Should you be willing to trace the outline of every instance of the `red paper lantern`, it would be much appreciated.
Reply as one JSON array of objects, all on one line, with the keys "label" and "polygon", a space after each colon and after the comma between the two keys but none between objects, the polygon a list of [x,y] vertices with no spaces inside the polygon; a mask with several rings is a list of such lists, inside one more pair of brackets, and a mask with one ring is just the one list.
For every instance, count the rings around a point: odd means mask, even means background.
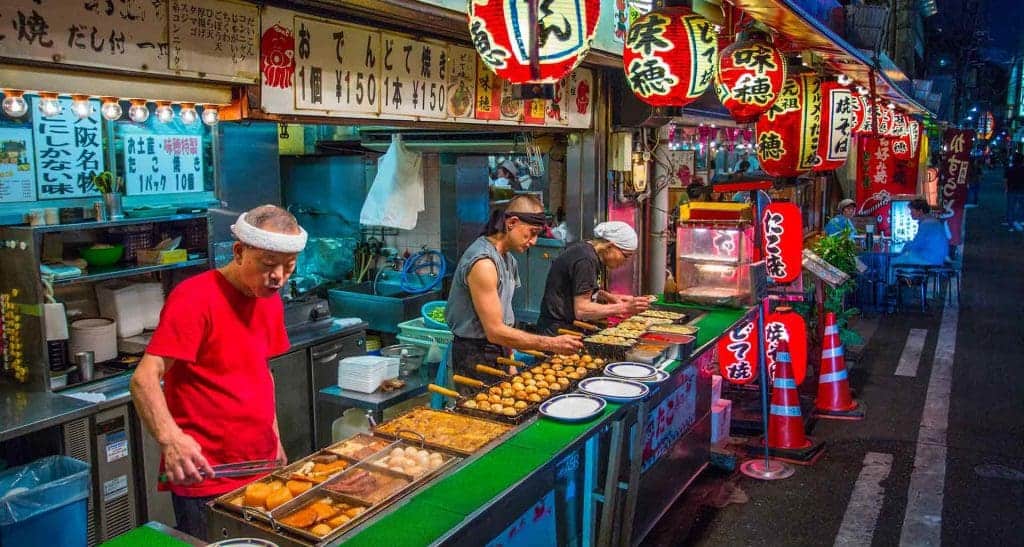
[{"label": "red paper lantern", "polygon": [[769,110],[756,123],[756,149],[762,169],[770,175],[778,177],[794,177],[811,170],[818,164],[818,143],[820,138],[822,105],[821,82],[817,76],[810,74],[800,74],[787,79],[780,96]]},{"label": "red paper lantern", "polygon": [[700,97],[712,83],[718,50],[717,38],[713,24],[706,19],[693,13],[689,8],[675,7],[653,11],[641,16],[630,25],[623,53],[623,64],[627,82],[633,92],[643,101],[650,105],[682,107]]},{"label": "red paper lantern", "polygon": [[740,123],[752,123],[770,108],[779,96],[787,75],[786,62],[781,53],[761,38],[756,38],[734,43],[720,52],[715,73],[715,88],[718,98],[734,120]]},{"label": "red paper lantern", "polygon": [[821,127],[821,137],[819,141],[818,152],[820,163],[814,167],[813,171],[824,171],[838,169],[847,161],[852,142],[853,130],[858,125],[855,107],[859,109],[859,103],[849,89],[834,82],[826,82],[822,84],[823,105]]},{"label": "red paper lantern", "polygon": [[747,322],[739,326],[731,329],[722,335],[717,344],[717,349],[720,373],[725,381],[735,384],[748,384],[757,379],[758,371],[758,337],[756,333],[756,324],[752,322]]},{"label": "red paper lantern", "polygon": [[769,279],[779,284],[792,282],[802,273],[803,228],[801,211],[795,204],[787,202],[770,203],[765,209],[762,219],[762,250]]},{"label": "red paper lantern", "polygon": [[514,84],[531,83],[556,83],[578,66],[589,51],[595,33],[600,12],[600,0],[553,0],[541,3],[538,9],[539,45],[537,74],[531,66],[531,42],[533,35],[529,21],[530,15],[529,2],[525,0],[473,0],[469,5],[468,21],[471,39],[483,63],[500,77]]},{"label": "red paper lantern", "polygon": [[780,307],[766,316],[764,339],[765,343],[767,371],[770,379],[774,379],[777,349],[780,341],[785,339],[788,343],[795,381],[801,385],[806,376],[808,348],[806,322],[802,316],[788,307]]}]

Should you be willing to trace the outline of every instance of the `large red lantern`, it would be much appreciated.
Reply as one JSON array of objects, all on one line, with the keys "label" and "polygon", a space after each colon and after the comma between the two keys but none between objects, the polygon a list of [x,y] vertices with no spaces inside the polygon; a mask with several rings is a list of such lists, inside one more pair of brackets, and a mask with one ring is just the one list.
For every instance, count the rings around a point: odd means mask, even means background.
[{"label": "large red lantern", "polygon": [[536,66],[531,66],[532,28],[530,24],[530,0],[474,0],[469,3],[468,19],[471,39],[483,63],[500,77],[515,84],[530,83],[556,83],[578,66],[589,51],[596,29],[600,11],[600,0],[551,0],[541,3],[537,9],[538,45]]},{"label": "large red lantern", "polygon": [[734,43],[720,52],[715,73],[715,90],[719,100],[734,120],[740,123],[752,123],[770,108],[779,96],[786,78],[787,70],[785,60],[781,53],[759,37]]},{"label": "large red lantern", "polygon": [[735,384],[748,384],[757,379],[758,369],[758,338],[755,323],[749,321],[732,329],[722,335],[717,344],[717,349],[720,373],[725,381]]},{"label": "large red lantern", "polygon": [[774,379],[777,349],[780,341],[787,340],[795,381],[800,385],[806,377],[808,347],[806,322],[802,316],[788,307],[780,307],[766,316],[764,339],[766,355],[767,370],[770,379]]},{"label": "large red lantern", "polygon": [[811,170],[818,164],[818,143],[820,138],[822,105],[821,82],[817,76],[810,74],[800,74],[787,79],[779,97],[770,109],[756,123],[756,149],[761,166],[767,174],[778,177],[794,177]]},{"label": "large red lantern", "polygon": [[820,163],[814,167],[813,171],[824,171],[838,169],[847,161],[852,142],[853,131],[857,125],[857,116],[855,108],[859,109],[859,103],[849,89],[834,82],[824,82],[822,86],[823,106],[821,124],[821,137],[819,141],[818,152]]},{"label": "large red lantern", "polygon": [[769,279],[778,284],[793,282],[802,273],[802,259],[803,237],[802,216],[799,207],[792,203],[784,202],[770,203],[765,209],[762,219],[762,250]]},{"label": "large red lantern", "polygon": [[689,8],[674,7],[653,11],[641,16],[630,25],[623,53],[623,64],[627,82],[633,92],[643,101],[653,106],[667,106],[682,107],[700,97],[712,83],[718,50],[717,38],[713,24],[706,19],[693,13]]}]

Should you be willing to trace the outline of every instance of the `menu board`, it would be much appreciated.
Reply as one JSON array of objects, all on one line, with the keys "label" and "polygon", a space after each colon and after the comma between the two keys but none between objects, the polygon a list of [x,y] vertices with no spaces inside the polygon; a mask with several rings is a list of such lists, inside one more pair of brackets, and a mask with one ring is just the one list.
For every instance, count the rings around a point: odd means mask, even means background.
[{"label": "menu board", "polygon": [[448,56],[448,46],[441,42],[422,40],[386,32],[381,35],[383,54],[382,63],[384,88],[381,114],[438,118],[447,118]]},{"label": "menu board", "polygon": [[477,57],[476,49],[456,46],[448,46],[448,55],[449,74],[447,92],[447,115],[457,118],[472,118],[476,97],[476,86],[475,81]]},{"label": "menu board", "polygon": [[381,33],[358,27],[302,17],[295,17],[293,35],[297,37],[294,105],[297,110],[332,110],[375,115],[379,112],[383,87],[381,76]]},{"label": "menu board", "polygon": [[148,195],[199,192],[204,191],[204,167],[202,138],[197,135],[125,135],[124,140],[124,160],[126,193],[130,195]]},{"label": "menu board", "polygon": [[220,74],[255,81],[257,77],[259,53],[257,42],[259,31],[259,12],[255,5],[223,0],[173,0],[169,3],[168,28],[170,52],[168,62],[171,70],[184,70],[208,74]]},{"label": "menu board", "polygon": [[30,103],[33,110],[33,136],[37,174],[37,199],[64,199],[99,195],[92,182],[92,175],[106,169],[102,147],[100,106],[98,101],[92,100],[92,113],[88,118],[79,119],[71,110],[71,99],[61,98],[61,113],[52,117],[45,117],[38,111],[39,97],[30,97]]},{"label": "menu board", "polygon": [[589,69],[578,69],[556,89],[556,101],[520,101],[511,98],[511,86],[480,65],[476,51],[472,48],[303,15],[287,9],[264,5],[260,12],[262,34],[260,38],[260,109],[267,114],[393,120],[428,119],[474,124],[516,125],[530,123],[542,126],[589,128],[592,121],[593,77]]},{"label": "menu board", "polygon": [[35,173],[33,159],[34,155],[32,137],[32,129],[27,127],[0,127],[0,203],[31,201],[36,200]]}]

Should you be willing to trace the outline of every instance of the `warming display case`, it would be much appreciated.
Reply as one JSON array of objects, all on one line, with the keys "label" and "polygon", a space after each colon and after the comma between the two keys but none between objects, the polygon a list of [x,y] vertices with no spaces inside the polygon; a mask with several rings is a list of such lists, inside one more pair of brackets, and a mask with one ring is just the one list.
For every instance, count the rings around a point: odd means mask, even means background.
[{"label": "warming display case", "polygon": [[677,231],[677,273],[676,277],[680,297],[683,302],[705,305],[740,307],[752,304],[754,291],[751,267],[754,258],[753,237],[753,226],[745,220],[727,221],[691,221],[680,221]]}]

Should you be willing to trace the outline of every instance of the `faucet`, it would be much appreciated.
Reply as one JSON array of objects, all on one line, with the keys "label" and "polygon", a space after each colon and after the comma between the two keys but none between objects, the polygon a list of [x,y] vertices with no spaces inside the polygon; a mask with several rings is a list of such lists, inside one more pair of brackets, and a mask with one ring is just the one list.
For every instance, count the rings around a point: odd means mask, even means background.
[{"label": "faucet", "polygon": [[372,294],[376,296],[377,295],[377,287],[381,276],[386,270],[389,264],[392,270],[396,271],[400,269],[399,264],[404,260],[397,256],[385,257],[385,264],[383,267],[379,268],[374,278],[374,281],[372,285]]}]

